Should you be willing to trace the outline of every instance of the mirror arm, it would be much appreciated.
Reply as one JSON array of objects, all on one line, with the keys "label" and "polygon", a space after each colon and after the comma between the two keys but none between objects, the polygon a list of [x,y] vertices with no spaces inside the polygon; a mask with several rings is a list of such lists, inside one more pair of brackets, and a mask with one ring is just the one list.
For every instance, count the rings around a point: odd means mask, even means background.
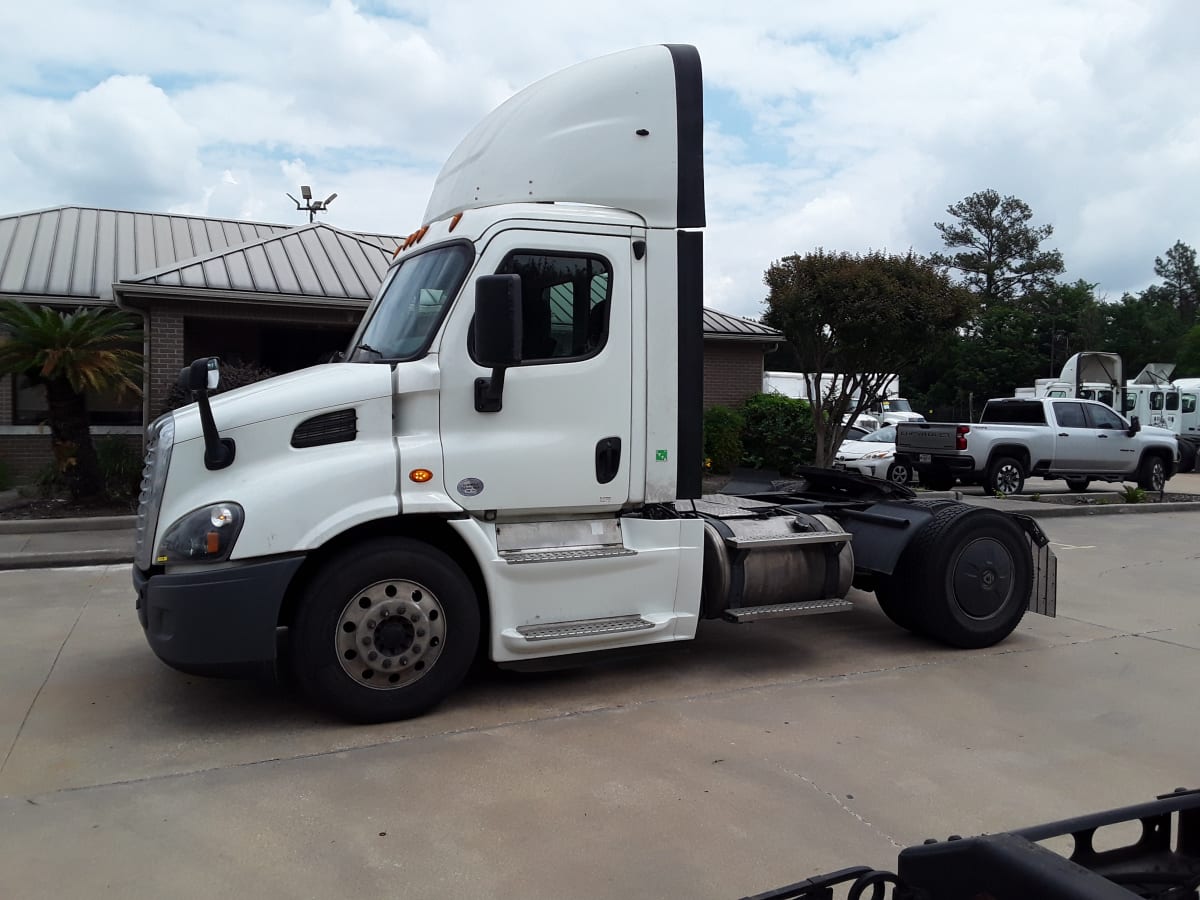
[{"label": "mirror arm", "polygon": [[205,445],[204,460],[206,468],[213,471],[225,468],[233,462],[236,450],[235,442],[229,438],[221,438],[217,430],[206,389],[193,392],[193,396],[198,405]]},{"label": "mirror arm", "polygon": [[502,408],[502,399],[506,368],[502,367],[497,367],[492,370],[491,377],[477,377],[474,382],[475,408],[477,412],[499,412]]}]

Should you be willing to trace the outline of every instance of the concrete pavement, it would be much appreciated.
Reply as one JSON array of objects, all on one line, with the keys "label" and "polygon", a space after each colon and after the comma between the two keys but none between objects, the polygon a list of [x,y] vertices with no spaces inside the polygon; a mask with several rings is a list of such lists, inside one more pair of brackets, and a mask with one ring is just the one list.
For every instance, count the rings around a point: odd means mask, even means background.
[{"label": "concrete pavement", "polygon": [[1200,567],[1190,534],[1194,515],[1056,520],[1046,526],[1059,554],[1059,619],[1028,616],[1008,642],[982,652],[953,651],[918,639],[889,624],[869,595],[854,593],[854,612],[741,626],[705,622],[698,641],[648,650],[620,662],[563,672],[520,675],[484,668],[444,706],[417,721],[353,728],[315,714],[285,686],[191,678],[162,667],[144,645],[125,566],[0,572],[0,813],[0,895],[24,898],[161,897],[737,897],[854,863],[893,867],[897,848],[933,836],[995,831],[1143,800],[1180,785],[1200,786],[1195,753],[1194,678],[1200,659],[1200,620],[1193,594]]}]

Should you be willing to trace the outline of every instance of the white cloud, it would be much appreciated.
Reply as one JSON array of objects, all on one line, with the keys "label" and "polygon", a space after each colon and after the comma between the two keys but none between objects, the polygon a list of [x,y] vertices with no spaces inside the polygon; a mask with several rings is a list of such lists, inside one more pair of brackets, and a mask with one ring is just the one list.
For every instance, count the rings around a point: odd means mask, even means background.
[{"label": "white cloud", "polygon": [[345,0],[214,0],[201,8],[185,2],[87,4],[77,0],[47,0],[0,9],[7,50],[0,64],[0,113],[13,126],[0,136],[0,169],[10,210],[75,201],[161,208],[280,221],[304,221],[284,196],[304,183],[340,195],[324,220],[351,228],[407,233],[418,223],[439,163],[480,116],[529,81],[589,56],[662,40],[696,43],[722,108],[711,112],[707,137],[709,223],[707,285],[710,303],[742,315],[759,313],[762,269],[783,254],[811,249],[938,249],[932,222],[964,195],[987,186],[1029,201],[1039,222],[1052,222],[1071,276],[1097,281],[1112,297],[1152,281],[1152,261],[1177,239],[1200,244],[1194,174],[1200,161],[1200,119],[1193,93],[1200,80],[1200,22],[1189,0],[1015,0],[1000,6],[921,0],[859,0],[721,3],[674,0],[653,4],[623,0],[588,9],[538,0],[429,2],[378,0],[365,9]]}]

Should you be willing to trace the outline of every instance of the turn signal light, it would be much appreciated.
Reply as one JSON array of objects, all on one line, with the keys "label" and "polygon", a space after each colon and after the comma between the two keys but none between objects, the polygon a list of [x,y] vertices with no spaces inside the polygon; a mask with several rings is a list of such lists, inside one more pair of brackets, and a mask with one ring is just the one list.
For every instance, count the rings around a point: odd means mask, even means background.
[{"label": "turn signal light", "polygon": [[432,471],[422,468],[412,470],[409,474],[410,480],[416,483],[425,483],[430,481],[433,477]]},{"label": "turn signal light", "polygon": [[956,450],[962,451],[967,449],[967,435],[970,431],[970,427],[965,425],[959,425],[956,430]]}]

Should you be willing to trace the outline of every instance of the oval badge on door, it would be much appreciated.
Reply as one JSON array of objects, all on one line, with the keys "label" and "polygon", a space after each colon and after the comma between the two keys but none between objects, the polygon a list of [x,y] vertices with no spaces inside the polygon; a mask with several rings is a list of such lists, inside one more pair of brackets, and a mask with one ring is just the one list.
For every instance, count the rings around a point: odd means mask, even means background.
[{"label": "oval badge on door", "polygon": [[484,483],[478,478],[469,477],[459,481],[457,485],[457,490],[460,495],[467,496],[475,496],[481,493],[484,488]]}]

